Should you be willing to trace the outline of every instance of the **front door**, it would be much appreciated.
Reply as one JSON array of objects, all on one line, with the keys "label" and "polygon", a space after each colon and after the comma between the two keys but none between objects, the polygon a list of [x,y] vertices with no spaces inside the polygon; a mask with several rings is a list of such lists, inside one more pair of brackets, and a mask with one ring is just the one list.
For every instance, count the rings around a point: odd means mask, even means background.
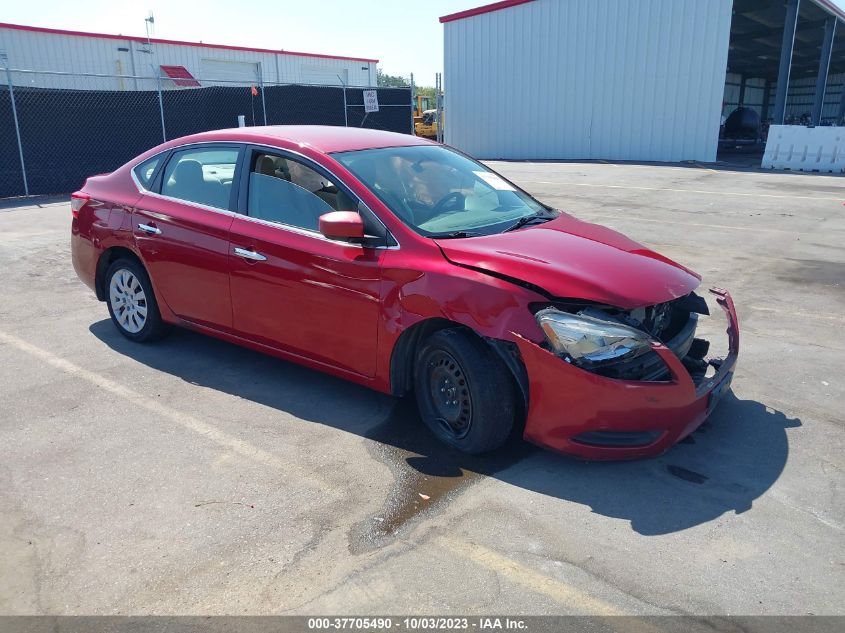
[{"label": "front door", "polygon": [[327,240],[317,231],[319,215],[336,210],[356,210],[357,202],[315,165],[288,156],[254,151],[245,166],[251,168],[248,177],[239,178],[247,197],[243,215],[237,216],[232,223],[230,237],[230,280],[234,325],[237,332],[258,342],[365,376],[375,376],[378,320],[380,312],[380,263],[384,249]]}]

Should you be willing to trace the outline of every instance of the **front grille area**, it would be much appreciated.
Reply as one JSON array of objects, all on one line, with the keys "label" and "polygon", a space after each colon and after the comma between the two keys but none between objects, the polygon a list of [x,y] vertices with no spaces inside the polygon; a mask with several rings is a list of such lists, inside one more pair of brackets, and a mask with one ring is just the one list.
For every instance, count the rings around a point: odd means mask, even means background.
[{"label": "front grille area", "polygon": [[[699,314],[709,314],[706,302],[694,292],[690,294],[672,301],[631,311],[617,311],[608,313],[613,317],[629,325],[645,331],[668,347],[690,369],[699,362],[703,355],[697,356],[703,344],[706,353],[706,343],[696,344],[695,335]],[[605,377],[626,380],[649,381],[667,381],[670,377],[668,367],[656,352],[650,350],[640,356],[595,368],[594,372]],[[694,358],[687,358],[692,354]]]},{"label": "front grille area", "polygon": [[[550,307],[565,312],[623,324],[645,332],[668,347],[682,361],[696,385],[704,378],[708,363],[703,360],[708,350],[709,342],[695,338],[699,315],[709,315],[709,309],[704,299],[693,292],[687,295],[668,302],[631,310],[624,310],[607,306],[580,303],[571,300],[557,299],[547,303],[533,304],[532,309],[536,312]],[[657,352],[650,350],[636,357],[583,368],[588,371],[609,378],[636,381],[663,382],[670,380],[670,371]]]},{"label": "front grille area", "polygon": [[[596,368],[594,373],[611,378],[629,380],[654,381],[667,381],[670,376],[667,366],[657,353],[653,351],[649,351],[641,356]],[[696,313],[688,313],[688,320],[669,341],[661,341],[681,359],[685,358],[693,344],[698,317]]]}]

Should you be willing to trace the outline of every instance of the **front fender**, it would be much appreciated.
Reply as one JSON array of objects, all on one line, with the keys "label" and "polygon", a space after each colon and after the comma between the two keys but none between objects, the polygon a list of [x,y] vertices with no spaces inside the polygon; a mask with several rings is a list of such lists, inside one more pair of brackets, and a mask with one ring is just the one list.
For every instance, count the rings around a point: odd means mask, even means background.
[{"label": "front fender", "polygon": [[394,394],[396,385],[391,385],[391,365],[401,336],[414,328],[428,322],[437,321],[439,325],[450,323],[465,326],[483,338],[515,342],[514,332],[526,339],[539,343],[543,341],[543,335],[529,307],[531,303],[548,301],[543,295],[513,283],[475,271],[458,268],[445,263],[447,270],[422,272],[386,268],[383,273],[383,304],[378,375]]}]

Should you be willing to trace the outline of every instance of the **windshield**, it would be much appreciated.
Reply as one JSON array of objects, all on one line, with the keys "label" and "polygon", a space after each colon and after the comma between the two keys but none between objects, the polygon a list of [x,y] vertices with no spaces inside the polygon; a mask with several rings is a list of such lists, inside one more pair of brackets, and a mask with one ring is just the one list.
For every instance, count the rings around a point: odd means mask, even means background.
[{"label": "windshield", "polygon": [[406,224],[420,234],[431,237],[467,237],[497,233],[522,226],[531,221],[549,220],[557,214],[480,164],[444,146],[421,146],[397,147],[337,153],[332,156],[351,172]]}]

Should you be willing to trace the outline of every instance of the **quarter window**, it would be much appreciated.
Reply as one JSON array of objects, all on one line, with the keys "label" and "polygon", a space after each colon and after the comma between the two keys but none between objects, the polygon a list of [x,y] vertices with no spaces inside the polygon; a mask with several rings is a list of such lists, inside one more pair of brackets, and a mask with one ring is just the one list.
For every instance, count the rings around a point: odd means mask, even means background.
[{"label": "quarter window", "polygon": [[179,152],[170,159],[166,165],[162,181],[161,194],[168,196],[221,209],[229,209],[232,183],[239,152],[237,149],[196,149]]},{"label": "quarter window", "polygon": [[161,159],[161,156],[155,156],[142,163],[134,168],[134,172],[136,177],[140,183],[145,189],[149,189],[151,184],[153,175]]},{"label": "quarter window", "polygon": [[357,210],[357,203],[334,183],[321,174],[298,161],[270,154],[258,153],[254,157],[249,177],[248,216],[260,219],[314,231],[318,231],[320,215],[336,210]]}]

